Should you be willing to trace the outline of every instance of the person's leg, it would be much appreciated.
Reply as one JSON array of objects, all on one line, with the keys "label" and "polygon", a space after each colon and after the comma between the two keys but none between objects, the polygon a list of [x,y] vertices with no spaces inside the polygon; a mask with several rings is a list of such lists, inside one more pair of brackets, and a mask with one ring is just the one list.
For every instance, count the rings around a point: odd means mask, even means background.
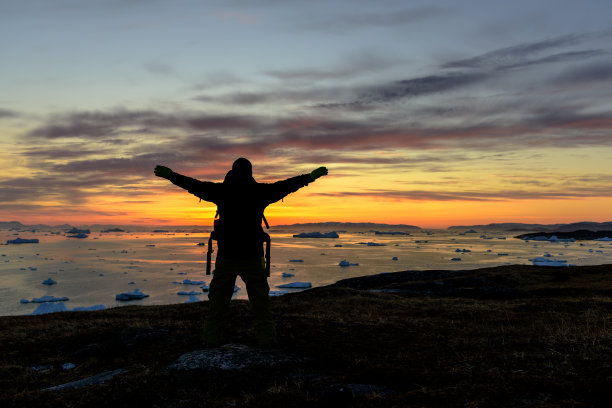
[{"label": "person's leg", "polygon": [[276,341],[276,328],[269,309],[269,285],[268,285],[264,259],[262,258],[245,263],[245,268],[240,270],[240,276],[246,285],[254,323],[257,339],[260,346],[272,346]]},{"label": "person's leg", "polygon": [[211,283],[208,296],[209,302],[209,310],[204,321],[204,330],[203,337],[204,341],[212,345],[218,345],[223,344],[224,340],[225,328],[229,318],[229,305],[233,294],[235,282],[237,274],[233,268],[224,261],[217,258],[215,269]]}]

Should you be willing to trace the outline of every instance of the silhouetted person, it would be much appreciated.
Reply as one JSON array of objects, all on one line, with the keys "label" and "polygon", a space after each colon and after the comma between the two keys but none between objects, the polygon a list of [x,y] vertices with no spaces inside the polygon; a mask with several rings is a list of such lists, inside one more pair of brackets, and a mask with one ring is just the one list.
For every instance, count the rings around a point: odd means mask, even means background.
[{"label": "silhouetted person", "polygon": [[276,343],[276,329],[269,310],[269,293],[263,248],[263,230],[261,226],[264,208],[328,173],[326,167],[321,167],[308,174],[298,176],[273,183],[257,183],[252,176],[252,166],[250,161],[244,158],[238,158],[233,164],[222,183],[201,181],[179,174],[164,166],[156,166],[154,172],[156,176],[162,177],[202,199],[216,204],[219,218],[215,225],[215,231],[218,247],[215,269],[209,292],[209,311],[204,322],[204,340],[211,345],[221,345],[224,341],[224,333],[228,318],[229,305],[234,289],[236,277],[240,276],[246,285],[258,343],[262,346],[268,346]]}]

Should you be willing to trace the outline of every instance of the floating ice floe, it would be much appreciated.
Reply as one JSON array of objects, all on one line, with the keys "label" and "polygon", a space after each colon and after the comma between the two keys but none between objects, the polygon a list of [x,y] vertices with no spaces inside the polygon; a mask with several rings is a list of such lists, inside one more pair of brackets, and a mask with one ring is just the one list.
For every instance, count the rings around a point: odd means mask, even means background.
[{"label": "floating ice floe", "polygon": [[201,302],[201,299],[198,298],[194,295],[190,295],[188,299],[184,302],[187,303],[192,303]]},{"label": "floating ice floe", "polygon": [[203,281],[193,281],[189,279],[184,279],[182,283],[182,284],[187,285],[202,285],[206,283]]},{"label": "floating ice floe", "polygon": [[501,256],[509,256],[509,254],[507,253],[499,253],[496,255]]},{"label": "floating ice floe", "polygon": [[[39,315],[59,312],[72,311],[88,311],[105,310],[106,306],[101,304],[87,307],[77,307],[69,310],[63,302],[59,302],[57,303],[43,303],[38,306],[31,315]],[[71,367],[69,368],[74,368],[74,365]],[[69,369],[68,367],[64,369]]]},{"label": "floating ice floe", "polygon": [[186,292],[188,291],[181,291],[177,292],[177,295],[188,296],[201,295],[202,293],[203,292],[192,291]]},{"label": "floating ice floe", "polygon": [[283,272],[282,275],[282,277],[286,278],[290,277],[294,277],[294,274],[285,272]]},{"label": "floating ice floe", "polygon": [[18,238],[11,240],[7,240],[6,244],[16,244],[35,243],[39,243],[39,239],[27,239],[19,238],[18,236]]},{"label": "floating ice floe", "polygon": [[289,260],[289,262],[299,263],[304,262],[302,259],[293,259]]},{"label": "floating ice floe", "polygon": [[465,249],[461,249],[457,248],[455,251],[455,252],[462,253],[467,253],[471,252],[471,250]]},{"label": "floating ice floe", "polygon": [[43,303],[38,306],[30,315],[39,315],[52,313],[68,311],[68,309],[62,301],[58,303]]},{"label": "floating ice floe", "polygon": [[69,310],[71,311],[90,311],[105,310],[108,308],[104,305],[100,304],[97,305],[81,307],[76,307],[72,309]]},{"label": "floating ice floe", "polygon": [[289,293],[289,291],[285,290],[270,290],[269,292],[269,296],[280,296]]},{"label": "floating ice floe", "polygon": [[344,247],[340,244],[336,244],[336,245],[333,246],[335,247]]},{"label": "floating ice floe", "polygon": [[116,295],[116,300],[125,301],[142,299],[146,297],[149,297],[149,295],[142,292],[137,288],[133,290],[135,291],[122,293]]},{"label": "floating ice floe", "polygon": [[556,236],[557,235],[553,235],[549,237],[545,236],[541,236],[529,237],[522,238],[526,241],[540,241],[559,242],[575,242],[575,238],[569,238],[561,239]]},{"label": "floating ice floe", "polygon": [[89,234],[92,232],[88,229],[79,229],[75,227],[74,227],[70,230],[65,232],[68,234]]},{"label": "floating ice floe", "polygon": [[335,231],[331,231],[331,232],[324,233],[318,232],[307,232],[293,235],[294,238],[339,238],[339,236]]},{"label": "floating ice floe", "polygon": [[397,261],[398,259],[399,258],[395,256],[391,259],[394,261]]},{"label": "floating ice floe", "polygon": [[42,284],[47,285],[52,285],[57,284],[57,282],[50,278],[46,279],[46,280],[42,282]]},{"label": "floating ice floe", "polygon": [[545,257],[534,257],[536,258],[529,259],[532,263],[533,265],[540,266],[571,266],[567,264],[567,260],[554,259],[550,260],[552,259]]},{"label": "floating ice floe", "polygon": [[21,299],[19,303],[36,303],[55,302],[62,302],[67,301],[70,299],[67,297],[58,297],[47,295],[46,295],[39,298],[34,298],[30,300],[25,299]]},{"label": "floating ice floe", "polygon": [[457,257],[455,257],[450,260],[452,261],[461,261],[461,258]]},{"label": "floating ice floe", "polygon": [[356,263],[351,263],[345,260],[341,260],[343,261],[340,261],[339,266],[344,267],[353,266],[357,266],[360,264]]},{"label": "floating ice floe", "polygon": [[88,235],[84,233],[77,233],[79,234],[68,235],[69,238],[77,238],[79,239],[88,238]]},{"label": "floating ice floe", "polygon": [[369,246],[371,247],[378,246],[386,246],[386,244],[371,242],[361,242],[357,244]]},{"label": "floating ice floe", "polygon": [[276,285],[276,287],[281,288],[311,288],[312,286],[311,282],[293,282],[289,283],[280,285]]}]

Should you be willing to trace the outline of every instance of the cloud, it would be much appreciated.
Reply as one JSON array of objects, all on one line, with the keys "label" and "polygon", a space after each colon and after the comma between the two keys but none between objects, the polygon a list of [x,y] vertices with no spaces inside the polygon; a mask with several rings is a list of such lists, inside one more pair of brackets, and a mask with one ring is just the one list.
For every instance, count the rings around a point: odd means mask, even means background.
[{"label": "cloud", "polygon": [[11,118],[20,116],[20,114],[16,112],[11,110],[5,109],[0,108],[0,119],[7,118]]},{"label": "cloud", "polygon": [[35,139],[48,139],[69,138],[94,139],[111,138],[118,135],[133,133],[135,128],[142,133],[164,130],[171,128],[202,131],[209,130],[246,129],[257,124],[249,117],[237,115],[212,115],[189,113],[179,115],[165,114],[153,111],[131,111],[123,109],[117,109],[109,112],[80,112],[63,115],[56,115],[50,118],[49,123],[28,132],[27,137]]},{"label": "cloud", "polygon": [[363,13],[353,12],[349,11],[340,15],[336,14],[325,18],[306,17],[302,16],[299,26],[304,29],[320,31],[336,34],[341,34],[356,29],[362,29],[365,27],[381,27],[385,28],[397,26],[403,26],[429,20],[436,17],[448,14],[451,10],[434,6],[421,6],[410,9],[395,10],[384,13],[375,13],[371,12]]},{"label": "cloud", "polygon": [[553,83],[564,85],[573,85],[585,83],[600,83],[612,80],[612,61],[609,60],[582,66],[559,75],[553,79]]},{"label": "cloud", "polygon": [[588,37],[584,34],[571,34],[550,39],[511,46],[492,51],[478,56],[460,60],[452,61],[442,64],[441,68],[468,68],[472,69],[479,68],[495,68],[502,66],[513,65],[534,54],[541,53],[548,50],[578,44]]},{"label": "cloud", "polygon": [[445,191],[419,190],[377,190],[355,191],[345,191],[333,193],[318,193],[312,194],[317,196],[332,197],[366,197],[374,199],[387,200],[428,201],[501,201],[526,200],[546,200],[569,199],[577,199],[593,197],[612,197],[612,192],[608,189],[599,188],[587,189],[576,191],[534,191],[516,190],[494,191],[473,191],[465,190]]}]

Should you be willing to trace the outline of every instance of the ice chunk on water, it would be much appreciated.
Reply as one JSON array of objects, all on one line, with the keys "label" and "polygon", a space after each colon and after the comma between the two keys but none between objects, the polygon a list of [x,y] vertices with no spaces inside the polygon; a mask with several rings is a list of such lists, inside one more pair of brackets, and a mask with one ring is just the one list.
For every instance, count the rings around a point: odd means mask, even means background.
[{"label": "ice chunk on water", "polygon": [[203,292],[191,291],[190,292],[184,291],[181,291],[177,292],[177,295],[188,296],[201,295],[202,293]]},{"label": "ice chunk on water", "polygon": [[57,303],[43,303],[38,306],[32,313],[32,315],[39,315],[51,313],[67,311],[68,310],[66,306],[63,302],[59,302]]},{"label": "ice chunk on water", "polygon": [[72,311],[89,311],[106,310],[107,308],[106,306],[102,304],[97,304],[99,305],[88,306],[80,307],[76,307],[72,309],[70,310]]},{"label": "ice chunk on water", "polygon": [[33,298],[32,300],[22,299],[21,298],[20,303],[36,303],[55,302],[62,302],[67,301],[70,299],[66,297],[58,297],[47,295],[46,295],[39,298]]},{"label": "ice chunk on water", "polygon": [[279,288],[308,288],[312,287],[312,286],[311,282],[291,282],[293,283],[289,283],[281,285],[275,285]]},{"label": "ice chunk on water", "polygon": [[190,295],[188,299],[184,302],[187,303],[192,303],[201,302],[201,299],[200,299],[193,295]]},{"label": "ice chunk on water", "polygon": [[18,236],[18,238],[11,240],[7,240],[7,244],[15,244],[34,243],[39,243],[39,239],[27,239],[19,238]]},{"label": "ice chunk on water", "polygon": [[52,285],[57,284],[57,282],[50,278],[46,279],[46,280],[42,282],[42,284],[47,285]]},{"label": "ice chunk on water", "polygon": [[351,263],[345,260],[341,260],[343,261],[340,261],[339,266],[345,267],[350,266],[357,266],[360,264],[356,263]]},{"label": "ice chunk on water", "polygon": [[269,296],[280,296],[289,293],[289,291],[285,290],[272,290],[270,291],[269,292]]},{"label": "ice chunk on water", "polygon": [[149,297],[149,295],[142,292],[137,288],[134,291],[130,292],[121,293],[116,295],[116,300],[126,301],[142,299],[146,297]]},{"label": "ice chunk on water", "polygon": [[206,283],[203,281],[193,281],[189,279],[184,279],[182,283],[185,285],[202,285]]},{"label": "ice chunk on water", "polygon": [[545,257],[535,257],[537,258],[528,259],[531,261],[533,265],[540,266],[570,266],[567,264],[567,260],[552,259]]}]

